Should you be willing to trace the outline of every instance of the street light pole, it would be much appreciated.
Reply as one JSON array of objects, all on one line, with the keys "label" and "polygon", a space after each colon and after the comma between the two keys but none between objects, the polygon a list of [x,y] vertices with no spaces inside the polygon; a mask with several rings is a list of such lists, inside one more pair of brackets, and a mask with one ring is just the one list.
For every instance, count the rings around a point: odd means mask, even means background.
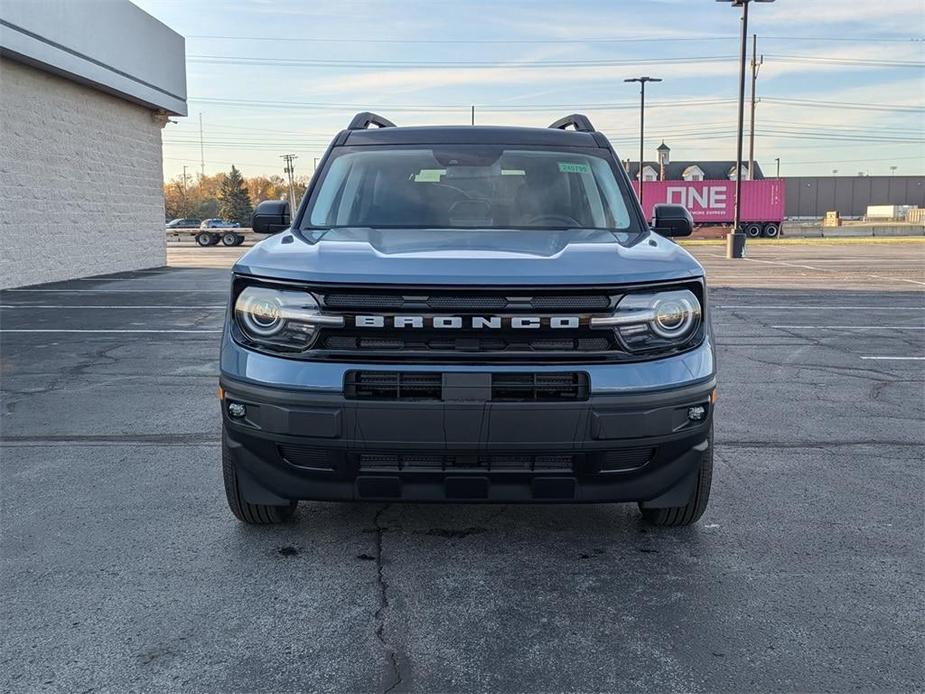
[{"label": "street light pole", "polygon": [[661,78],[654,78],[647,76],[625,79],[624,82],[629,83],[634,83],[638,82],[640,85],[640,148],[638,178],[638,199],[644,215],[647,213],[643,204],[643,185],[644,181],[643,176],[644,150],[644,122],[645,100],[645,87],[648,82],[662,82]]},{"label": "street light pole", "polygon": [[742,205],[741,192],[743,157],[744,121],[748,28],[748,15],[749,5],[753,2],[774,2],[774,0],[717,0],[717,2],[731,2],[732,7],[742,7],[740,43],[740,66],[737,141],[737,153],[735,175],[735,196],[733,230],[727,235],[727,243],[726,258],[742,258],[745,254],[745,235],[741,229],[741,211]]}]

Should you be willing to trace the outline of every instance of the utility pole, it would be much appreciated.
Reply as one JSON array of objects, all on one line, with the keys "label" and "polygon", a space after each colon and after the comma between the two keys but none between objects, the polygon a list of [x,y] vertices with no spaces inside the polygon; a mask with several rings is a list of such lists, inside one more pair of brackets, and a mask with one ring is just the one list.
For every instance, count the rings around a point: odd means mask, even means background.
[{"label": "utility pole", "polygon": [[643,214],[647,214],[643,205],[643,182],[644,148],[644,120],[645,98],[645,87],[648,82],[662,82],[661,78],[654,78],[647,76],[625,79],[624,82],[629,83],[639,82],[640,86],[640,155],[638,175],[638,195],[640,206],[643,210]]},{"label": "utility pole", "polygon": [[748,180],[754,180],[753,170],[754,164],[755,130],[756,100],[756,84],[760,68],[763,64],[763,55],[758,60],[757,51],[757,35],[753,33],[752,52],[752,60],[751,65],[752,69],[751,84],[751,108],[750,133]]},{"label": "utility pole", "polygon": [[745,235],[741,228],[743,151],[744,127],[745,92],[747,60],[747,47],[749,6],[752,2],[771,3],[776,0],[717,0],[717,2],[728,2],[733,7],[742,9],[741,22],[739,68],[739,85],[737,131],[737,147],[735,185],[734,219],[732,231],[727,235],[726,257],[730,259],[735,258],[741,258],[745,256]]},{"label": "utility pole", "polygon": [[187,165],[183,165],[182,184],[182,214],[184,217],[189,216],[188,191],[187,190]]},{"label": "utility pole", "polygon": [[199,115],[200,137],[201,168],[201,179],[204,178],[204,156],[203,133],[203,129],[202,114],[200,111]]},{"label": "utility pole", "polygon": [[475,105],[471,106],[471,125],[475,125]]},{"label": "utility pole", "polygon": [[288,176],[290,208],[292,214],[296,208],[294,192],[293,178],[294,170],[293,161],[298,157],[293,154],[280,155],[285,160],[286,164],[284,171]]}]

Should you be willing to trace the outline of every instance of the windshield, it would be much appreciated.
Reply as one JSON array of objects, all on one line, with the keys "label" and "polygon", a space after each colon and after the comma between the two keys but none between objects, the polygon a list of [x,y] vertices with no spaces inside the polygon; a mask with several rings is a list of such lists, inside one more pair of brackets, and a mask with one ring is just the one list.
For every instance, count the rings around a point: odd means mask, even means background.
[{"label": "windshield", "polygon": [[302,228],[372,227],[381,228],[490,228],[543,229],[579,228],[627,231],[633,227],[626,196],[633,194],[620,185],[607,159],[584,150],[510,149],[499,146],[451,146],[396,148],[360,148],[339,150],[329,162],[302,221]]}]

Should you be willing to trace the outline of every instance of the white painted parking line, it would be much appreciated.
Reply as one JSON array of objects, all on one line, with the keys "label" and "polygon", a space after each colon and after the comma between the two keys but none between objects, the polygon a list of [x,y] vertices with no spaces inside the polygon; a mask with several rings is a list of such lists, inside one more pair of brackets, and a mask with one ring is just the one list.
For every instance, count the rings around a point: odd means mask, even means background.
[{"label": "white painted parking line", "polygon": [[205,289],[201,288],[185,289],[164,289],[160,288],[140,289],[40,289],[17,288],[13,289],[5,289],[0,291],[5,292],[48,293],[140,293],[152,294],[157,293],[227,293],[229,288],[215,289]]},{"label": "white painted parking line", "polygon": [[0,329],[0,333],[88,333],[93,334],[97,333],[104,334],[209,334],[221,333],[222,329],[208,330],[162,329],[163,330],[146,329]]},{"label": "white painted parking line", "polygon": [[768,306],[756,305],[715,305],[714,308],[721,309],[743,309],[766,310],[865,310],[888,311],[920,311],[925,312],[925,306],[915,307],[885,307],[873,305],[867,306],[809,305],[772,305]]},{"label": "white painted parking line", "polygon": [[861,356],[861,360],[877,360],[890,361],[925,360],[925,356]]},{"label": "white painted parking line", "polygon": [[0,309],[157,309],[180,310],[214,310],[227,308],[225,305],[186,305],[182,306],[172,305],[138,305],[134,306],[130,305],[34,305],[22,304],[20,305],[0,305]]},{"label": "white painted parking line", "polygon": [[[819,272],[833,272],[845,274],[854,274],[853,270],[821,268],[809,265],[784,261],[776,261],[744,257],[743,259],[747,261],[796,268],[813,270]],[[925,282],[921,281],[868,273],[859,273],[870,278],[904,282],[925,286]]]},{"label": "white painted parking line", "polygon": [[865,326],[843,325],[772,325],[771,328],[782,329],[827,329],[850,330],[925,330],[925,326]]}]

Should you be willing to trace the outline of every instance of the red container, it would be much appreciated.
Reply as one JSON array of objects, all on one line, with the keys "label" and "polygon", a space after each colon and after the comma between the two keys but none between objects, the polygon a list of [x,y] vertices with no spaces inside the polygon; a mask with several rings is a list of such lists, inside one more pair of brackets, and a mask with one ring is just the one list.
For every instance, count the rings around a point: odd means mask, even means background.
[{"label": "red container", "polygon": [[[644,208],[647,219],[651,219],[653,206],[660,203],[681,204],[689,210],[696,224],[731,224],[734,218],[735,181],[722,180],[712,181],[683,181],[670,181],[645,182],[643,190]],[[742,201],[741,222],[782,222],[784,215],[784,182],[781,178],[742,182]],[[633,186],[638,195],[638,182],[634,181]]]}]

